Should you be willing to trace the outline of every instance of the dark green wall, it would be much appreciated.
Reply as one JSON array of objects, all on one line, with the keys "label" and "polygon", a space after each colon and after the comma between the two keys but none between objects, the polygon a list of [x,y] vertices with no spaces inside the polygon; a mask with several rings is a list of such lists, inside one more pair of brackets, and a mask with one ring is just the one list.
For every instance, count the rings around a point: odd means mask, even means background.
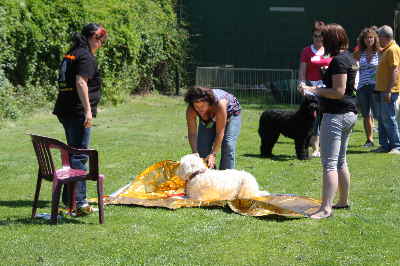
[{"label": "dark green wall", "polygon": [[[355,40],[362,28],[372,25],[381,25],[385,24],[393,26],[395,0],[333,0],[329,1],[305,0],[183,0],[184,9],[186,18],[189,22],[194,48],[194,64],[204,66],[229,64],[238,67],[285,68],[297,68],[301,49],[311,43],[311,32],[313,21],[320,20],[330,23],[339,23],[347,30],[351,43],[352,48],[355,44]],[[305,12],[272,12],[268,9],[272,6],[289,7],[304,7]]]}]

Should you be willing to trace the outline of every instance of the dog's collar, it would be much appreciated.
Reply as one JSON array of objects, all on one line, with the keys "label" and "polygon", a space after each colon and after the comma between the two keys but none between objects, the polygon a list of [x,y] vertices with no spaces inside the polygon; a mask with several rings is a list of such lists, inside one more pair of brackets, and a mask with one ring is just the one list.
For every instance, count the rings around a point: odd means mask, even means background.
[{"label": "dog's collar", "polygon": [[204,169],[196,171],[193,173],[188,177],[188,181],[189,181],[195,177],[199,174],[205,173],[207,169]]}]

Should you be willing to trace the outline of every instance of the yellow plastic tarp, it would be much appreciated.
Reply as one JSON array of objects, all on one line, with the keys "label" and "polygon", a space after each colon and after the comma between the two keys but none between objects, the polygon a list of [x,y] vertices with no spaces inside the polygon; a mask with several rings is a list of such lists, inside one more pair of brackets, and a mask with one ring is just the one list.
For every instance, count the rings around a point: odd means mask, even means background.
[{"label": "yellow plastic tarp", "polygon": [[109,196],[105,197],[105,204],[119,204],[136,205],[154,207],[162,207],[174,209],[185,207],[223,206],[227,205],[235,212],[243,215],[254,216],[263,216],[271,214],[294,217],[300,217],[316,211],[320,205],[320,201],[307,197],[288,194],[273,194],[268,196],[251,199],[239,199],[231,201],[220,200],[210,201],[196,201],[185,197],[185,181],[175,174],[180,162],[166,160],[157,163],[147,168],[132,181]]}]

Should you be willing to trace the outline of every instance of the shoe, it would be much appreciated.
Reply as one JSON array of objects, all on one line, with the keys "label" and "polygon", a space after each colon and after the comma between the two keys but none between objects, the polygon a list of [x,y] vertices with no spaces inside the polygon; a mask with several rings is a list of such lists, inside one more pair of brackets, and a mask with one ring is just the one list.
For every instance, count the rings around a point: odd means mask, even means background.
[{"label": "shoe", "polygon": [[363,145],[362,146],[362,147],[367,148],[373,147],[374,145],[374,143],[368,140],[367,140],[365,144]]},{"label": "shoe", "polygon": [[389,151],[387,150],[381,146],[376,149],[371,150],[371,152],[380,153],[386,153]]},{"label": "shoe", "polygon": [[391,154],[400,154],[400,150],[396,148],[393,149],[387,153]]},{"label": "shoe", "polygon": [[89,205],[90,204],[87,204],[83,205],[77,208],[75,214],[76,212],[76,216],[84,216],[89,215],[93,213],[98,211],[98,208],[95,208]]},{"label": "shoe", "polygon": [[335,205],[331,207],[334,209],[350,209],[350,205],[338,206]]},{"label": "shoe", "polygon": [[320,152],[318,151],[314,151],[311,155],[311,157],[320,157]]}]

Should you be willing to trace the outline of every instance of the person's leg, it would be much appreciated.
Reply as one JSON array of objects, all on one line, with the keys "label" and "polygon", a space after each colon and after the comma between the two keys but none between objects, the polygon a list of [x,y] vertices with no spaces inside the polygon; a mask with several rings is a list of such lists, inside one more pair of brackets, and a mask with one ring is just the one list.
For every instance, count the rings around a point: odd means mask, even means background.
[{"label": "person's leg", "polygon": [[310,145],[312,149],[312,152],[311,157],[319,157],[320,155],[320,127],[322,118],[322,114],[318,112],[317,118],[316,119],[314,123],[313,131],[313,135],[311,137],[310,141]]},{"label": "person's leg", "polygon": [[367,140],[367,142],[372,143],[373,143],[373,119],[371,115],[367,115],[369,116],[365,116],[363,119],[364,128]]},{"label": "person's leg", "polygon": [[[90,140],[90,136],[91,128],[85,128],[83,124],[84,120],[84,117],[68,117],[66,118],[61,118],[60,121],[63,125],[66,133],[67,144],[75,148],[83,149],[87,149],[89,145]],[[87,204],[86,197],[86,181],[79,181],[76,185],[76,194],[77,208]],[[79,154],[71,155],[70,160],[71,168],[78,169],[87,170],[86,164],[88,160],[86,155]],[[63,200],[64,204],[69,201],[69,191],[66,185],[63,190]]]},{"label": "person's leg", "polygon": [[373,143],[372,127],[371,106],[371,102],[373,86],[365,86],[361,88],[360,88],[358,93],[357,95],[357,99],[360,112],[362,114],[363,120],[364,131],[366,135],[367,140],[364,146],[369,147],[373,145],[368,143]]},{"label": "person's leg", "polygon": [[[67,142],[67,144],[69,143],[70,135],[70,129],[71,125],[70,120],[72,119],[62,117],[58,117],[59,122],[63,125],[64,130]],[[66,184],[63,188],[62,195],[62,201],[65,206],[69,206],[70,199],[70,195],[69,190],[67,185]]]},{"label": "person's leg", "polygon": [[338,183],[339,197],[337,203],[333,206],[339,207],[343,207],[348,206],[348,202],[350,187],[350,173],[347,166],[338,170]]},{"label": "person's leg", "polygon": [[324,114],[322,119],[320,135],[321,143],[320,142],[321,161],[323,166],[322,195],[322,203],[319,210],[310,216],[310,218],[317,219],[326,218],[330,216],[332,211],[332,204],[338,185],[338,176],[337,167],[340,150],[342,135],[342,125],[343,115],[328,114]]},{"label": "person's leg", "polygon": [[338,161],[338,177],[339,197],[338,202],[334,205],[337,207],[341,207],[348,206],[348,199],[350,188],[350,174],[347,163],[346,154],[349,140],[352,129],[356,122],[358,116],[353,113],[348,113],[344,115],[343,124],[343,131],[339,156]]},{"label": "person's leg", "polygon": [[399,111],[400,105],[399,107],[400,103],[400,97],[399,97],[396,102],[395,105],[395,114],[397,123],[399,130],[400,133],[400,109]]},{"label": "person's leg", "polygon": [[383,126],[387,136],[389,146],[389,150],[394,149],[400,149],[400,139],[398,127],[396,119],[395,107],[395,103],[397,102],[398,97],[398,93],[392,93],[391,96],[391,102],[389,103],[384,102],[381,106],[381,113],[382,113],[381,117]]},{"label": "person's leg", "polygon": [[215,137],[216,133],[215,122],[213,126],[209,127],[208,127],[201,121],[200,120],[198,128],[197,145],[197,149],[199,154],[201,158],[205,158],[210,154]]},{"label": "person's leg", "polygon": [[236,116],[232,116],[226,126],[225,131],[224,137],[221,148],[221,154],[220,167],[219,165],[220,170],[229,169],[234,169],[236,166],[236,149],[237,139],[240,133],[241,123],[241,115]]},{"label": "person's leg", "polygon": [[377,149],[382,149],[385,151],[389,151],[390,149],[389,142],[388,144],[388,139],[382,118],[385,114],[383,113],[383,109],[382,107],[384,103],[383,98],[383,94],[381,93],[373,93],[373,100],[374,108],[376,113],[376,117],[375,117],[378,122],[378,134],[380,147]]},{"label": "person's leg", "polygon": [[331,216],[332,210],[332,205],[334,197],[338,187],[338,172],[335,170],[323,170],[323,174],[322,195],[322,201],[320,209],[316,212],[311,215],[310,214],[310,218],[315,219],[320,219],[327,218]]},{"label": "person's leg", "polygon": [[376,109],[374,102],[373,95],[375,93],[371,93],[370,99],[371,107],[371,122],[372,134],[373,136],[375,132],[378,133],[378,129],[376,125],[377,123],[377,119],[376,121],[377,114],[375,109]]},{"label": "person's leg", "polygon": [[370,85],[368,91],[366,99],[367,105],[366,103],[368,112],[366,128],[367,138],[369,142],[373,143],[373,131],[374,121],[375,111],[372,97],[374,89],[374,85]]}]

